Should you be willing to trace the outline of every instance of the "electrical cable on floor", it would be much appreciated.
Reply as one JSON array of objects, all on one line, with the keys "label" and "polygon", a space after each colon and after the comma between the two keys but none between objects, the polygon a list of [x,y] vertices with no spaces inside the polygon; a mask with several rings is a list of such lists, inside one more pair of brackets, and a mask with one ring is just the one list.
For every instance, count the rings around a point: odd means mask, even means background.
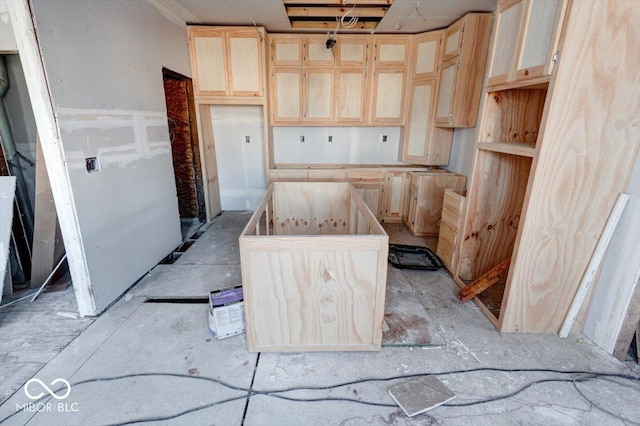
[{"label": "electrical cable on floor", "polygon": [[[493,402],[510,398],[538,384],[553,382],[559,382],[572,383],[575,388],[577,383],[600,379],[605,380],[640,392],[640,389],[611,380],[606,378],[617,378],[640,383],[640,377],[628,374],[604,372],[594,372],[579,370],[564,371],[560,370],[536,368],[520,368],[514,369],[483,367],[479,368],[430,373],[417,373],[413,374],[387,377],[362,379],[325,386],[296,387],[268,390],[255,390],[229,384],[219,379],[173,373],[141,373],[103,378],[89,379],[70,384],[74,387],[85,384],[115,381],[129,378],[148,377],[170,377],[213,382],[229,389],[245,393],[238,396],[198,406],[169,416],[139,419],[113,424],[117,425],[125,425],[148,422],[174,419],[187,414],[230,402],[249,398],[254,395],[262,395],[295,402],[317,402],[338,401],[351,402],[363,405],[390,408],[396,408],[398,404],[387,404],[342,397],[302,398],[280,395],[287,392],[303,390],[329,390],[356,384],[422,377],[428,375],[439,376],[470,373],[482,371],[488,371],[512,373],[538,372],[545,373],[582,375],[587,377],[539,379],[531,382],[509,393],[468,402],[443,404],[442,407],[466,407]],[[602,411],[618,419],[636,424],[632,421],[608,411],[595,404],[580,391],[576,388],[579,394],[588,402]],[[1,424],[22,411],[16,412],[0,420]],[[48,395],[33,402],[35,404],[52,397]]]}]

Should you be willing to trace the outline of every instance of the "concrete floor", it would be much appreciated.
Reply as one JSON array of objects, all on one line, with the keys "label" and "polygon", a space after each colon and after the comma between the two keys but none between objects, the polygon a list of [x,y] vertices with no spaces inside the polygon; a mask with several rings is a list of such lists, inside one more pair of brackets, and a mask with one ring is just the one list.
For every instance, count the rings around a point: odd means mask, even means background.
[{"label": "concrete floor", "polygon": [[[455,285],[445,270],[431,272],[389,269],[385,327],[406,323],[407,333],[386,334],[381,352],[285,353],[247,353],[243,335],[218,341],[211,338],[207,324],[207,305],[199,301],[211,290],[241,283],[237,237],[251,214],[244,212],[226,212],[172,265],[158,265],[108,311],[95,320],[74,319],[47,311],[47,302],[54,304],[50,311],[70,310],[72,291],[40,296],[37,314],[29,314],[34,306],[16,304],[10,312],[0,314],[0,399],[0,425],[95,425],[144,423],[170,425],[329,425],[525,424],[556,425],[636,424],[640,422],[640,383],[611,377],[581,382],[583,375],[528,371],[505,372],[481,369],[542,369],[600,371],[640,375],[640,367],[631,363],[620,363],[577,334],[563,340],[554,335],[499,334],[472,303],[458,304]],[[458,397],[449,404],[408,419],[388,395],[386,388],[413,375],[479,369],[471,372],[438,376]],[[38,405],[30,405],[22,386],[31,376],[48,385],[60,377],[72,383],[68,398],[56,401],[46,393]],[[534,381],[563,378],[570,382],[542,382],[511,397],[469,406],[454,406],[514,392]],[[19,339],[12,323],[31,316],[34,320]],[[10,376],[6,372],[25,368],[11,364],[12,357],[26,364],[31,356],[36,366]],[[43,333],[49,333],[40,353],[29,348],[38,346]],[[38,383],[30,383],[31,394],[47,391]],[[403,231],[395,225],[388,227],[392,240]],[[45,323],[55,318],[63,321],[48,329]]]}]

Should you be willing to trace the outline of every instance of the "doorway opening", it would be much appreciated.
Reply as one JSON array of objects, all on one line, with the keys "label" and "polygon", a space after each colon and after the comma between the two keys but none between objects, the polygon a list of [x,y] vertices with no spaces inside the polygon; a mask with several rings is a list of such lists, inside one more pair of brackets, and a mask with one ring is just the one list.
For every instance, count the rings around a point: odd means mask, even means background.
[{"label": "doorway opening", "polygon": [[206,215],[196,116],[192,79],[169,69],[162,68],[170,140],[178,202],[179,213],[181,220],[183,240],[187,238],[200,227],[202,223],[206,222]]}]

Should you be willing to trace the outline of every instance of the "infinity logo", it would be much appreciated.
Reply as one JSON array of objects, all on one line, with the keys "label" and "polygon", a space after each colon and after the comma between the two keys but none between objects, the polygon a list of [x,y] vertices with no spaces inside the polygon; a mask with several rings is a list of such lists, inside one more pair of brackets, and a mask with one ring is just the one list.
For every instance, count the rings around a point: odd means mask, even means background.
[{"label": "infinity logo", "polygon": [[66,391],[63,395],[59,396],[53,391],[44,383],[39,379],[33,378],[25,383],[24,391],[27,397],[33,400],[38,399],[45,395],[45,392],[41,392],[36,395],[32,395],[29,391],[29,386],[34,382],[39,384],[54,398],[58,400],[64,399],[68,397],[71,391],[71,385],[66,379],[58,378],[49,384],[53,387],[58,383],[63,383],[66,387]]}]

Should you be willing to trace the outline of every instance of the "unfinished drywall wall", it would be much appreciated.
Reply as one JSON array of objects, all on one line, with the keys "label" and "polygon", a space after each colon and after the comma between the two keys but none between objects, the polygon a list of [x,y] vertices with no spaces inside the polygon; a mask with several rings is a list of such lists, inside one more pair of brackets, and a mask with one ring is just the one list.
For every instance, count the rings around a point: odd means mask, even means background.
[{"label": "unfinished drywall wall", "polygon": [[[401,164],[398,160],[398,154],[400,139],[400,128],[396,127],[274,127],[273,132],[273,140],[274,160],[276,164],[302,163],[307,164]],[[381,141],[383,134],[387,136],[386,142]],[[302,135],[305,142],[299,142]],[[333,142],[328,142],[331,135]]]},{"label": "unfinished drywall wall", "polygon": [[21,160],[22,170],[27,185],[31,206],[35,206],[35,175],[36,143],[37,131],[32,108],[20,59],[18,54],[7,54],[5,57],[10,86],[5,96],[4,100],[10,123],[11,128],[17,151],[29,160],[33,165],[28,163],[27,161]]},{"label": "unfinished drywall wall", "polygon": [[630,197],[614,233],[602,264],[599,280],[595,285],[594,292],[585,322],[583,333],[594,342],[609,353],[613,352],[619,332],[623,325],[622,321],[628,309],[640,272],[640,204],[640,153],[636,159],[629,183],[625,191]]},{"label": "unfinished drywall wall", "polygon": [[262,106],[211,105],[210,112],[216,155],[221,204],[222,210],[255,210],[263,199],[267,188],[265,164],[263,112]]},{"label": "unfinished drywall wall", "polygon": [[[162,65],[190,76],[187,40],[185,29],[169,21],[145,1],[95,1],[34,0],[33,7],[40,45],[57,116],[81,232],[96,312],[101,311],[167,254],[180,242],[180,225],[170,149],[162,76]],[[96,156],[100,165],[100,171],[88,174],[84,159]]]},{"label": "unfinished drywall wall", "polygon": [[467,176],[471,175],[475,150],[475,144],[477,132],[477,128],[455,128],[453,135],[451,153],[449,165],[444,167],[448,170]]},{"label": "unfinished drywall wall", "polygon": [[0,1],[0,53],[14,53],[18,51],[13,32],[13,28],[10,20],[9,13],[7,7],[7,3],[4,1]]}]

